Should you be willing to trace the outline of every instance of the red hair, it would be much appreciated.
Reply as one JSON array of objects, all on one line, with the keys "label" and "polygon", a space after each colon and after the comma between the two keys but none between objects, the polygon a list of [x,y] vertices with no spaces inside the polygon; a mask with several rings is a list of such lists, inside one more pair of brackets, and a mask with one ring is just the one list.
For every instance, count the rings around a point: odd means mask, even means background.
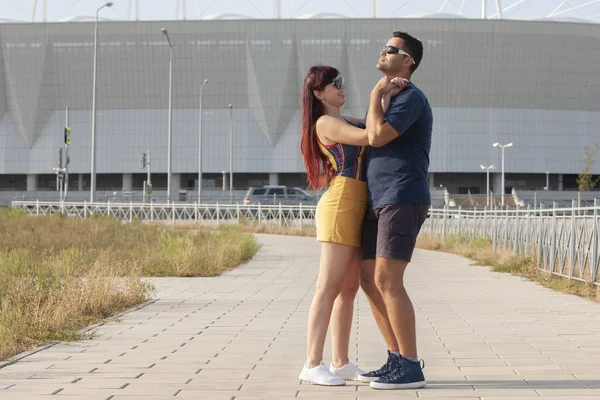
[{"label": "red hair", "polygon": [[316,122],[324,113],[324,106],[320,100],[313,94],[315,90],[319,91],[324,90],[325,86],[331,83],[339,74],[338,70],[329,66],[312,66],[308,71],[303,83],[302,96],[302,125],[301,152],[303,156],[309,188],[318,189],[325,187],[334,173],[334,169],[326,155],[320,149],[318,143],[316,129]]}]

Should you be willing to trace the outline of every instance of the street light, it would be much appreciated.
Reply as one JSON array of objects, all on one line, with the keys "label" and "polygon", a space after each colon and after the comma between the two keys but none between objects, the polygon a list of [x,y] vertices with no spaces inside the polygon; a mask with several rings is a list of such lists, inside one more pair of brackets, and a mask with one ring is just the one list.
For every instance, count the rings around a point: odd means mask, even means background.
[{"label": "street light", "polygon": [[228,105],[230,112],[229,120],[230,130],[229,134],[230,148],[230,163],[229,167],[230,173],[229,183],[230,191],[230,201],[232,204],[233,200],[233,133],[232,110],[232,104]]},{"label": "street light", "polygon": [[487,166],[487,167],[483,165],[480,165],[480,168],[484,170],[486,170],[487,179],[486,182],[486,203],[489,208],[490,206],[490,186],[489,173],[490,169],[494,169],[494,165]]},{"label": "street light", "polygon": [[198,195],[198,203],[202,202],[201,201],[202,187],[202,129],[202,98],[203,90],[204,86],[208,83],[208,79],[204,79],[204,80],[200,88],[199,97],[199,111],[198,134],[198,189],[197,187]]},{"label": "street light", "polygon": [[169,74],[169,89],[168,112],[168,124],[167,163],[167,203],[170,201],[171,197],[172,179],[171,175],[172,159],[171,155],[172,151],[171,147],[172,145],[172,85],[173,63],[173,48],[168,32],[166,28],[162,28],[161,31],[165,36],[168,42],[170,49]]},{"label": "street light", "polygon": [[513,146],[513,142],[503,145],[501,145],[501,144],[497,142],[492,145],[495,147],[500,147],[501,149],[501,205],[504,206],[505,185],[504,154],[504,150],[505,148]]},{"label": "street light", "polygon": [[91,165],[90,198],[90,202],[95,202],[96,180],[96,159],[95,155],[96,133],[96,96],[97,74],[97,52],[98,30],[98,18],[100,10],[106,7],[113,7],[113,2],[108,2],[96,10],[94,37],[93,73],[92,94],[92,111],[91,154]]}]

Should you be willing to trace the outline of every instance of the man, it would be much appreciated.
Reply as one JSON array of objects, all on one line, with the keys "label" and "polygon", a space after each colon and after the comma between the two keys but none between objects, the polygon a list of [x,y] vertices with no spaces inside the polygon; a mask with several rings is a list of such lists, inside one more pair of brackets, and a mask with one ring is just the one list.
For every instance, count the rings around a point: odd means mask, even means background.
[{"label": "man", "polygon": [[394,79],[409,79],[420,63],[423,55],[423,47],[420,41],[405,32],[395,32],[381,52],[377,68],[384,76],[373,89],[366,119],[366,127],[371,147],[367,163],[370,207],[363,227],[361,284],[370,302],[374,316],[388,348],[388,360],[381,369],[360,375],[358,379],[370,383],[371,387],[378,389],[422,388],[426,383],[417,353],[414,309],[403,283],[404,272],[411,259],[419,231],[428,213],[430,198],[428,171],[433,119],[430,105],[424,93],[410,82],[399,94],[392,95],[388,110],[383,113],[382,98],[390,93]]}]

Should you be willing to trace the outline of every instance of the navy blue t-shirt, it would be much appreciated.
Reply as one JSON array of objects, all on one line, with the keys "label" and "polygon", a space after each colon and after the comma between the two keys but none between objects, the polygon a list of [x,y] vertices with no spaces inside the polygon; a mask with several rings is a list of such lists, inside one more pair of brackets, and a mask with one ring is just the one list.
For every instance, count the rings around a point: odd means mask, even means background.
[{"label": "navy blue t-shirt", "polygon": [[378,148],[374,147],[369,148],[366,166],[370,202],[374,209],[385,205],[402,204],[429,204],[431,200],[428,178],[429,158],[431,144],[433,117],[430,105],[424,93],[411,83],[391,100],[390,106],[385,114],[385,120],[401,135],[384,146]]}]

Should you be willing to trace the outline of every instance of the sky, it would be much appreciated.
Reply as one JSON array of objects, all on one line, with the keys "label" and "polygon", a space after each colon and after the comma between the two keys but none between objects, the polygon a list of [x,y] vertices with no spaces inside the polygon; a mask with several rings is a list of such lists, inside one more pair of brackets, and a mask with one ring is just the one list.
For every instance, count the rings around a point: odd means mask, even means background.
[{"label": "sky", "polygon": [[[140,20],[163,20],[176,18],[176,3],[187,1],[187,19],[201,19],[213,15],[233,12],[254,18],[272,18],[274,14],[274,0],[131,0],[134,5],[129,15],[129,0],[113,0],[114,7],[100,11],[102,17],[113,19],[135,19],[135,2],[140,1]],[[529,19],[547,16],[561,4],[557,17],[585,18],[600,23],[600,0],[500,0],[504,8],[511,7],[505,14],[505,18],[518,19]],[[481,18],[482,0],[377,0],[378,17],[404,17],[419,13],[442,12],[462,15],[469,18]],[[373,0],[286,0],[281,0],[281,18],[293,18],[318,12],[337,13],[353,18],[369,18],[373,16]],[[47,0],[47,21],[58,21],[66,17],[81,16],[93,16],[97,8],[104,4],[106,0]],[[37,3],[36,21],[43,21],[43,0],[0,0],[0,20],[7,19],[31,21],[34,4]],[[489,17],[496,13],[496,0],[487,0]],[[560,12],[569,9],[568,5],[581,8],[567,12]],[[182,10],[178,16],[182,19]]]}]

